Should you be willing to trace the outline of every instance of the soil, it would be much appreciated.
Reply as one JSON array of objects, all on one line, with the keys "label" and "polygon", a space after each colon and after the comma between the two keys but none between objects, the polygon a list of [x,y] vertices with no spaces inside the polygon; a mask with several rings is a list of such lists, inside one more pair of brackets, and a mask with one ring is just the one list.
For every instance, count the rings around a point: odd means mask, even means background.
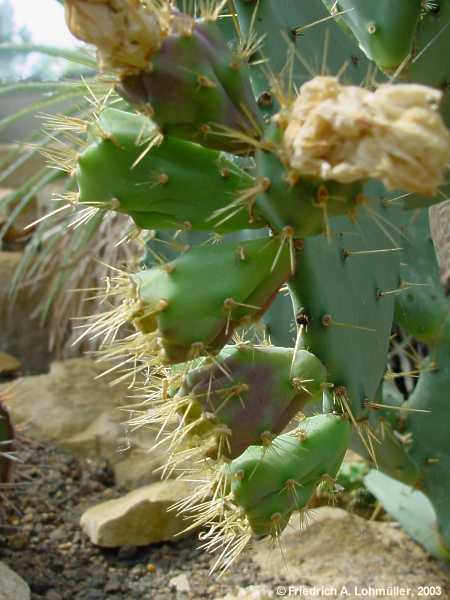
[{"label": "soil", "polygon": [[8,494],[8,503],[2,508],[5,514],[0,520],[0,560],[19,574],[30,586],[32,600],[175,600],[178,594],[169,584],[172,578],[182,574],[188,576],[191,592],[181,596],[194,599],[215,598],[234,592],[238,586],[245,587],[255,583],[276,586],[272,580],[263,576],[249,559],[244,557],[236,568],[220,578],[207,575],[215,559],[196,549],[197,541],[194,536],[175,543],[167,543],[138,548],[126,547],[117,550],[103,549],[93,546],[79,528],[79,519],[83,511],[94,504],[120,495],[122,490],[115,488],[113,474],[106,464],[85,463],[50,445],[38,446],[26,460],[26,466],[20,464],[17,470],[22,472],[21,480]]}]

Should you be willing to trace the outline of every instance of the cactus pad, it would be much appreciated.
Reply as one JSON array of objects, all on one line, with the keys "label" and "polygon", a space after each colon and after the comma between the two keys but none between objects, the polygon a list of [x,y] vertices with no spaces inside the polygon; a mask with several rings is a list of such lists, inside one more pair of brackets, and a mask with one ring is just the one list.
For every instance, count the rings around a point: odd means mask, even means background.
[{"label": "cactus pad", "polygon": [[[235,458],[251,445],[260,444],[269,444],[307,403],[315,400],[322,395],[321,385],[326,382],[326,371],[317,358],[307,351],[300,351],[294,355],[294,350],[267,346],[257,347],[245,344],[225,348],[214,360],[205,359],[201,365],[188,371],[174,399],[177,411],[190,429],[190,435],[197,436],[197,444],[205,432],[208,436],[216,428],[227,437],[222,453],[228,457]],[[167,402],[163,409],[162,421],[167,411]]]},{"label": "cactus pad", "polygon": [[351,428],[349,422],[336,415],[326,414],[308,418],[302,421],[299,427],[290,433],[281,435],[272,442],[272,446],[268,448],[252,446],[230,464],[233,497],[236,504],[243,508],[252,530],[258,535],[268,535],[281,532],[287,524],[292,513],[304,509],[320,482],[328,479],[334,479],[340,467],[349,442]]},{"label": "cactus pad", "polygon": [[140,228],[147,229],[164,228],[192,228],[196,230],[213,230],[220,233],[259,226],[257,220],[250,223],[247,215],[240,212],[218,225],[212,215],[229,204],[242,189],[251,185],[253,179],[225,154],[179,139],[160,136],[151,121],[146,117],[115,109],[106,109],[101,113],[97,122],[90,127],[92,143],[79,155],[77,170],[80,203],[117,210],[129,214]]},{"label": "cactus pad", "polygon": [[[109,292],[122,299],[119,306],[106,314],[92,319],[84,334],[105,335],[105,343],[114,338],[121,327],[126,323],[133,323],[137,332],[122,342],[111,353],[121,356],[129,349],[131,363],[139,356],[168,364],[184,362],[205,354],[218,352],[231,336],[235,328],[258,320],[274,299],[280,287],[291,275],[291,264],[288,246],[276,237],[238,243],[234,242],[208,243],[193,248],[172,261],[132,275],[123,274],[118,276]],[[196,293],[195,302],[191,302],[193,289]]]}]

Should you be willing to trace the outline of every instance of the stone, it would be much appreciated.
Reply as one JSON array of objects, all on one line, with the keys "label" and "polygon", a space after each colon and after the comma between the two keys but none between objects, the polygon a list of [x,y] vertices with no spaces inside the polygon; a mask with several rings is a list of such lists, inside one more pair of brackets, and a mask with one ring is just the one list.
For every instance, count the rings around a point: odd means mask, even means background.
[{"label": "stone", "polygon": [[[421,585],[440,587],[442,591],[440,598],[446,598],[447,578],[426,553],[392,522],[368,521],[337,508],[324,507],[314,510],[311,524],[300,533],[289,528],[282,534],[280,542],[284,553],[274,552],[273,544],[266,541],[256,542],[251,552],[252,559],[265,575],[279,581],[281,576],[293,586],[308,588],[307,592],[297,593],[302,597],[322,589],[325,596],[340,597],[341,592],[345,589],[343,596],[348,599],[360,599],[362,590],[398,588],[411,590],[409,598],[416,598]],[[291,526],[299,528],[294,518]],[[390,593],[391,597],[399,595]],[[424,594],[422,598],[431,597]]]},{"label": "stone", "polygon": [[120,460],[113,465],[115,481],[117,486],[130,490],[142,487],[160,479],[160,475],[156,474],[156,469],[163,464],[164,459],[161,452],[158,449],[149,451],[154,442],[153,434],[147,430],[143,430],[143,433],[137,432],[133,436],[133,447],[121,454]]},{"label": "stone", "polygon": [[21,369],[21,362],[13,356],[7,353],[0,351],[0,374],[13,374]]},{"label": "stone", "polygon": [[13,571],[3,563],[0,562],[0,600],[30,600],[30,589],[27,583]]},{"label": "stone", "polygon": [[88,536],[93,544],[103,547],[142,546],[181,538],[181,533],[188,525],[187,521],[173,511],[168,510],[175,502],[188,495],[192,490],[192,485],[182,481],[173,480],[158,482],[135,490],[120,498],[103,502],[88,509],[82,516],[80,522],[82,529]]},{"label": "stone", "polygon": [[[261,586],[255,585],[244,588],[239,588],[236,593],[232,593],[228,594],[224,597],[220,598],[220,600],[273,600],[275,596],[272,590],[265,586]],[[278,594],[278,596],[282,596],[284,594]],[[280,588],[281,591],[281,585]]]},{"label": "stone", "polygon": [[186,574],[181,574],[170,579],[169,584],[170,588],[178,592],[183,593],[187,593],[191,591],[191,587],[188,578]]},{"label": "stone", "polygon": [[[112,464],[116,483],[131,489],[143,483],[147,484],[161,477],[155,471],[165,460],[163,451],[154,450],[150,455],[141,448],[119,451],[124,444],[124,422],[127,414],[121,408],[130,404],[128,388],[124,385],[111,386],[109,380],[97,377],[108,368],[87,358],[77,358],[52,363],[49,374],[23,377],[16,381],[13,391],[9,393],[7,403],[13,424],[18,427],[26,426],[26,434],[41,441],[54,443],[80,458],[107,459]],[[150,447],[154,444],[154,433],[144,428],[133,437],[133,442]],[[124,467],[117,467],[122,462],[126,463]]]}]

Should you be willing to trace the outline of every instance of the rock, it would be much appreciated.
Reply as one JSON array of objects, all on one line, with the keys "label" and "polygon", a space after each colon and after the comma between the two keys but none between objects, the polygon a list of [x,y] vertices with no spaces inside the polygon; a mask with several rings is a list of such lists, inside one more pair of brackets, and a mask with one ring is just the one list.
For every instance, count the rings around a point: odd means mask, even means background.
[{"label": "rock", "polygon": [[87,510],[82,516],[80,522],[82,528],[89,537],[92,543],[103,547],[142,546],[172,540],[187,527],[188,523],[174,511],[168,511],[169,507],[178,500],[188,495],[192,488],[191,484],[181,481],[161,481],[136,490],[118,499],[111,500],[97,505]]},{"label": "rock", "polygon": [[187,593],[191,591],[191,587],[187,575],[183,574],[174,577],[170,579],[169,583],[169,587],[177,592],[183,593]]},{"label": "rock", "polygon": [[[273,600],[275,596],[272,590],[265,586],[250,586],[245,588],[238,588],[237,593],[232,593],[228,594],[219,600]],[[278,594],[278,596],[282,596],[282,594]]]},{"label": "rock", "polygon": [[[119,452],[119,448],[123,445],[125,413],[121,408],[130,404],[128,388],[124,385],[110,386],[107,379],[95,379],[108,367],[85,358],[54,362],[48,374],[20,378],[16,381],[13,393],[9,394],[8,405],[13,423],[17,426],[26,425],[26,434],[37,439],[54,443],[68,450],[78,457],[99,459],[104,458],[111,462],[115,471],[115,478],[118,485],[126,484],[128,488],[136,487],[136,481],[147,484],[161,477],[153,471],[164,462],[163,451],[155,451],[150,455],[138,449]],[[136,442],[151,448],[154,440],[154,433],[144,429],[136,437]],[[117,467],[122,461],[126,463],[123,468]]]},{"label": "rock", "polygon": [[3,563],[0,562],[0,600],[30,600],[30,589],[23,579]]},{"label": "rock", "polygon": [[10,312],[11,303],[10,296],[10,291],[12,279],[22,257],[22,252],[0,252],[0,350],[16,356],[21,362],[26,373],[41,372],[47,370],[50,360],[48,329],[40,326],[38,321],[32,320],[31,316],[36,306],[36,298],[25,288],[19,292],[14,304],[14,310]]},{"label": "rock", "polygon": [[[118,462],[113,466],[116,485],[123,488],[131,490],[142,487],[160,479],[160,475],[155,472],[157,468],[163,464],[164,458],[161,451],[157,449],[150,452],[147,450],[152,446],[154,441],[153,434],[147,430],[143,430],[142,434],[133,436],[133,444],[138,447],[130,448],[126,453],[122,453]],[[139,443],[146,447],[139,447]]]},{"label": "rock", "polygon": [[21,365],[20,361],[13,356],[4,352],[0,352],[0,374],[13,374],[21,369]]},{"label": "rock", "polygon": [[[292,586],[303,587],[316,592],[315,596],[323,597],[316,591],[323,590],[323,596],[341,597],[341,591],[345,589],[342,597],[354,599],[361,598],[361,593],[377,588],[386,590],[390,588],[411,589],[410,598],[418,597],[420,586],[440,586],[442,593],[441,598],[445,598],[446,578],[421,548],[392,523],[368,521],[337,508],[324,507],[315,510],[313,522],[300,534],[287,529],[281,537],[285,558],[278,552],[274,552],[272,545],[266,541],[256,543],[251,554],[253,560],[265,576],[272,576],[278,581],[282,575]],[[298,597],[307,595],[308,591],[301,593],[297,592]],[[297,526],[294,519],[291,525]],[[432,597],[425,594],[422,598]],[[391,593],[391,597],[400,595]]]}]

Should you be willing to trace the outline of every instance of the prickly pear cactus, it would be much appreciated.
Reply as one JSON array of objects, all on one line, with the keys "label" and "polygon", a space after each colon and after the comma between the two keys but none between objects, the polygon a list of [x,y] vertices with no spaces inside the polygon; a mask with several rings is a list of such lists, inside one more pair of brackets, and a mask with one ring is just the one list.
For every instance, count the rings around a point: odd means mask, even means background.
[{"label": "prickly pear cactus", "polygon": [[[373,87],[364,56],[354,44],[355,36],[366,56],[390,72],[404,64],[410,78],[420,82],[415,70],[427,52],[428,28],[440,26],[442,15],[430,15],[420,1],[371,3],[355,1],[333,3],[331,17],[321,1],[273,0],[195,3],[195,11],[161,0],[65,0],[67,22],[75,36],[97,46],[100,68],[116,79],[116,90],[128,104],[100,110],[89,123],[78,123],[82,139],[68,167],[77,179],[78,193],[69,200],[94,213],[111,210],[128,214],[153,242],[146,245],[151,267],[132,273],[120,270],[105,283],[106,313],[90,317],[82,335],[103,336],[103,355],[117,360],[116,371],[144,396],[141,412],[129,424],[158,427],[158,444],[167,447],[166,475],[184,472],[202,484],[175,508],[193,517],[192,529],[204,525],[203,548],[220,553],[214,568],[228,568],[254,535],[278,538],[295,512],[303,523],[316,488],[333,484],[347,448],[351,443],[385,472],[428,493],[438,515],[444,544],[450,545],[448,526],[448,485],[437,485],[448,476],[449,449],[447,432],[432,434],[446,410],[444,399],[448,378],[447,299],[435,294],[428,303],[418,291],[423,270],[406,272],[404,263],[415,266],[417,254],[428,263],[427,250],[411,240],[406,225],[414,207],[438,202],[450,159],[450,136],[439,110],[443,91],[426,85],[389,82]],[[411,397],[407,420],[397,418],[408,405],[381,395],[393,318],[431,345],[430,368]],[[285,334],[293,348],[272,346],[267,336],[257,340],[258,322],[272,306],[282,306],[283,293],[291,295],[296,326]],[[322,400],[322,414],[304,418],[303,408]],[[433,419],[414,410],[434,398]],[[278,331],[290,316],[278,322],[271,308],[268,331]],[[343,20],[351,38],[335,24]],[[180,243],[181,236],[199,243]]]}]

